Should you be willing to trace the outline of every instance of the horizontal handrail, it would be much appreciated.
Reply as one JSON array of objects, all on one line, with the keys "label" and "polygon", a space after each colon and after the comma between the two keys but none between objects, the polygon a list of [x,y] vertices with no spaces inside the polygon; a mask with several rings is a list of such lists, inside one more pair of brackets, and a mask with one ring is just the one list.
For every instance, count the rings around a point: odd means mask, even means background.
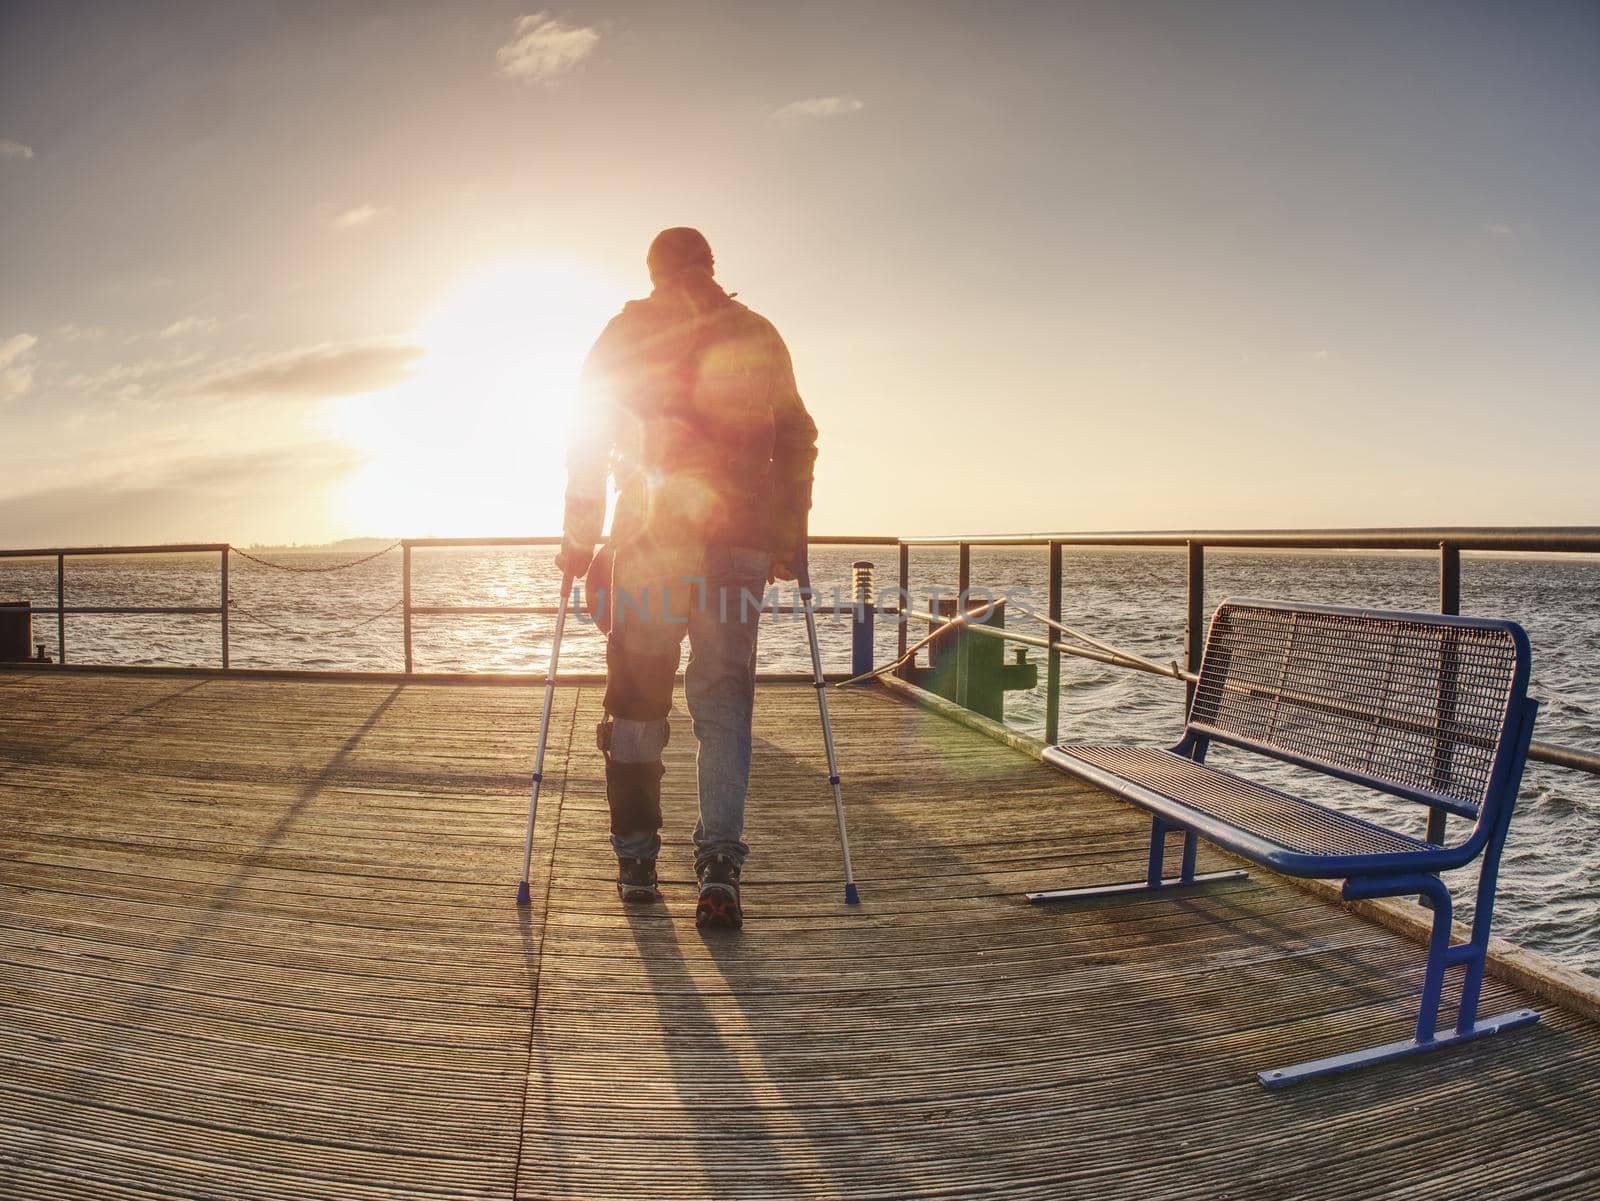
[{"label": "horizontal handrail", "polygon": [[[1254,547],[1266,549],[1349,549],[1430,550],[1447,541],[1464,550],[1555,551],[1565,553],[1600,553],[1600,527],[1512,527],[1419,527],[1294,530],[1088,531],[960,536],[813,535],[808,538],[810,545],[943,547],[974,546],[1117,546],[1180,547],[1197,542],[1212,547]],[[32,558],[61,556],[214,553],[232,549],[229,543],[168,544],[18,548],[0,549],[0,558]],[[537,535],[520,537],[418,538],[400,540],[402,546],[421,548],[560,545],[560,535]]]},{"label": "horizontal handrail", "polygon": [[[408,610],[412,615],[437,616],[557,616],[560,610],[558,606],[545,605],[527,606],[413,606]],[[898,617],[903,612],[898,608],[886,607],[860,602],[851,602],[840,609],[812,607],[812,612],[820,619],[827,619],[846,611],[870,612],[877,616]],[[804,607],[793,605],[769,605],[761,606],[760,612],[765,615],[786,616],[799,616],[804,614]],[[51,612],[55,611],[35,608],[33,612]],[[70,608],[68,612],[79,612]],[[217,610],[204,610],[213,613]]]},{"label": "horizontal handrail", "polygon": [[29,604],[29,610],[31,614],[98,615],[195,615],[218,616],[224,611],[220,606],[201,607],[191,606],[150,607],[110,606],[41,606]]},{"label": "horizontal handrail", "polygon": [[1574,770],[1600,775],[1600,755],[1577,748],[1535,740],[1530,745],[1529,757],[1537,761]]},{"label": "horizontal handrail", "polygon": [[[425,538],[403,539],[399,542],[402,547],[421,548],[478,547],[545,546],[560,546],[562,539],[561,535],[538,535],[522,537],[453,538]],[[808,535],[808,545],[867,546],[896,546],[902,539],[888,535]]]},{"label": "horizontal handrail", "polygon": [[1462,550],[1579,553],[1600,553],[1600,527],[1439,527],[1435,528],[1362,528],[1307,530],[1233,530],[1082,532],[964,536],[949,535],[904,537],[900,544],[912,547],[953,547],[1080,546],[1154,547],[1180,548],[1193,544],[1216,548],[1389,550],[1437,550],[1442,542]]},{"label": "horizontal handrail", "polygon": [[401,539],[400,544],[403,549],[418,548],[483,547],[558,546],[562,543],[561,535],[537,535],[521,537],[483,537],[479,538],[453,537]]},{"label": "horizontal handrail", "polygon": [[0,558],[34,558],[66,556],[71,557],[107,555],[146,555],[208,553],[217,553],[230,550],[232,545],[225,543],[212,544],[178,544],[127,546],[108,546],[18,549],[0,549]]},{"label": "horizontal handrail", "polygon": [[537,606],[411,606],[408,611],[413,615],[513,616],[518,615],[543,616],[557,616],[560,610],[558,606],[541,605]]}]

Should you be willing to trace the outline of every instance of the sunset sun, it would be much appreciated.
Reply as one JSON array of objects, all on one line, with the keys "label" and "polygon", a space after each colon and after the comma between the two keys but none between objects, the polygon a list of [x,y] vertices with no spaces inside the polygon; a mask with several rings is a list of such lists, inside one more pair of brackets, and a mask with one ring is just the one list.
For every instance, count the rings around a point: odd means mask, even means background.
[{"label": "sunset sun", "polygon": [[467,276],[422,319],[412,338],[423,354],[409,378],[390,389],[336,402],[331,414],[335,434],[365,458],[348,482],[342,499],[352,526],[364,529],[407,529],[438,536],[495,535],[547,529],[558,523],[566,432],[584,352],[625,295],[620,286],[574,264],[531,258],[506,260]]}]

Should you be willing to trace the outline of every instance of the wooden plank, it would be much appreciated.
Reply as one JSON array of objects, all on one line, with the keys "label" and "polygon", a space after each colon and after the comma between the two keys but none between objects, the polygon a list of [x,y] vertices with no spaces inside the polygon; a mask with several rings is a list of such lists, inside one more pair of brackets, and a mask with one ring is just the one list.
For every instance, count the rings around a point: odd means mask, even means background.
[{"label": "wooden plank", "polygon": [[[758,702],[745,931],[701,934],[692,927],[693,737],[680,711],[668,753],[663,905],[623,910],[614,897],[600,756],[591,747],[599,689],[561,688],[535,850],[534,906],[512,907],[538,693],[411,683],[29,672],[6,676],[0,760],[0,1195],[37,1198],[740,1197],[1286,1197],[1309,1177],[1326,1198],[1582,1195],[1600,1184],[1600,1029],[1557,1009],[1540,1026],[1440,1057],[1267,1094],[1252,1071],[1404,1033],[1412,1014],[1422,958],[1411,940],[1265,874],[1190,897],[1139,897],[1047,910],[1025,904],[1025,891],[1137,876],[1146,834],[1140,814],[977,733],[876,691],[835,693],[836,730],[863,905],[845,908],[815,700],[809,687],[763,686]],[[1527,1003],[1519,988],[1490,982],[1485,1013]]]}]

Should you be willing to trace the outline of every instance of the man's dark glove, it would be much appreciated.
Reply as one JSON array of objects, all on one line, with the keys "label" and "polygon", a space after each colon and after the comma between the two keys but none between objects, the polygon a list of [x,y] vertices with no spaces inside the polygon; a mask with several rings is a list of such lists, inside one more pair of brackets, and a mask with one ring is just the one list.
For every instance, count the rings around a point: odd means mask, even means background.
[{"label": "man's dark glove", "polygon": [[767,583],[773,583],[779,581],[796,581],[805,577],[807,565],[807,544],[802,541],[797,546],[786,551],[777,551],[772,554]]},{"label": "man's dark glove", "polygon": [[581,579],[586,576],[594,558],[595,550],[593,543],[581,543],[564,538],[562,545],[555,558],[555,564],[565,577]]}]

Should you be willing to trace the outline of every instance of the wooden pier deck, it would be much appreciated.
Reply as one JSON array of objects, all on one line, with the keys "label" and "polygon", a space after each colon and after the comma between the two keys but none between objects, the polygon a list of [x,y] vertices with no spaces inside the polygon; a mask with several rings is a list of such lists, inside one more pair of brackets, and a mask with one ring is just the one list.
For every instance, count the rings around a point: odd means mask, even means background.
[{"label": "wooden pier deck", "polygon": [[[561,688],[535,852],[534,906],[513,907],[538,693],[531,689],[16,671],[0,673],[0,1195],[9,1198],[878,1198],[1479,1198],[1600,1196],[1600,1026],[1547,1004],[1541,1025],[1436,1057],[1267,1093],[1253,1071],[1406,1033],[1422,959],[1415,944],[1266,874],[1201,895],[1039,910],[1021,901],[1025,890],[1137,875],[1147,826],[1136,812],[997,743],[879,691],[833,694],[863,906],[842,906],[832,813],[810,687],[762,686],[758,707],[746,929],[739,935],[695,931],[686,835],[692,823],[692,738],[680,714],[671,744],[664,906],[624,911],[611,889],[600,765],[591,743],[600,689]],[[1490,981],[1486,1014],[1529,1002],[1515,990]]]}]

